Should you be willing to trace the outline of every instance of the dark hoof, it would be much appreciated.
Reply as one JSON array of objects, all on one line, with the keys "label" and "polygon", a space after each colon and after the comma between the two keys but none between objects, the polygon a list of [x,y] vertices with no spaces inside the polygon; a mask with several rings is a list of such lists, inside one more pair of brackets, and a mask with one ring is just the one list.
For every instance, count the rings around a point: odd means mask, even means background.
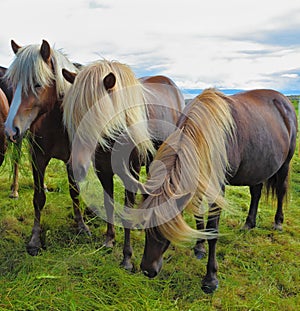
[{"label": "dark hoof", "polygon": [[88,227],[86,226],[80,226],[78,229],[78,233],[83,235],[92,236],[92,235]]},{"label": "dark hoof", "polygon": [[106,239],[105,243],[102,245],[106,248],[111,249],[113,248],[115,244],[115,240],[113,239]]},{"label": "dark hoof", "polygon": [[274,223],[273,228],[274,230],[278,231],[282,231],[283,229],[282,224],[280,223],[278,224]]},{"label": "dark hoof", "polygon": [[248,231],[254,228],[256,228],[254,227],[256,226],[251,224],[245,223],[241,229],[241,230],[246,231]]},{"label": "dark hoof", "polygon": [[39,247],[27,245],[26,249],[27,249],[28,254],[32,256],[37,256],[40,250],[40,249]]},{"label": "dark hoof", "polygon": [[197,259],[199,259],[199,260],[204,258],[206,256],[206,252],[205,250],[201,250],[196,248],[194,248],[194,253]]},{"label": "dark hoof", "polygon": [[134,267],[132,263],[131,264],[130,260],[123,260],[120,265],[121,267],[130,272],[133,272]]},{"label": "dark hoof", "polygon": [[205,294],[210,294],[214,293],[214,292],[218,287],[218,280],[214,280],[209,282],[203,281],[202,284],[201,288]]}]

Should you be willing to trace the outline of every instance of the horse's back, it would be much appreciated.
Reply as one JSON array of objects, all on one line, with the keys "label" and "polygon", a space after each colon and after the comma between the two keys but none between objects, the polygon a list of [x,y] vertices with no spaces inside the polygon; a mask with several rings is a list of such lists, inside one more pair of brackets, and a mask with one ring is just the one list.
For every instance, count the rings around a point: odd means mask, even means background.
[{"label": "horse's back", "polygon": [[7,117],[8,111],[9,110],[8,101],[3,91],[0,88],[0,165],[1,165],[4,159],[4,155],[6,148],[5,138],[4,127],[4,123]]},{"label": "horse's back", "polygon": [[12,100],[13,95],[13,91],[11,86],[10,88],[7,84],[6,79],[5,81],[4,76],[7,70],[7,68],[0,66],[0,87],[6,96],[7,99],[9,103],[10,104]]},{"label": "horse's back", "polygon": [[238,184],[253,185],[266,180],[275,174],[286,161],[289,162],[294,152],[296,143],[297,121],[295,110],[289,99],[277,91],[269,90],[253,90],[229,96],[229,101],[236,126],[236,142],[232,144],[228,151],[232,170],[230,180],[230,184]]},{"label": "horse's back", "polygon": [[0,120],[2,125],[5,121],[8,114],[9,106],[7,98],[4,92],[0,88]]},{"label": "horse's back", "polygon": [[148,112],[149,124],[150,130],[155,137],[162,141],[166,139],[175,129],[175,126],[185,105],[183,95],[175,83],[167,77],[160,75],[156,76],[146,77],[140,79],[143,85],[146,89],[146,103]]}]

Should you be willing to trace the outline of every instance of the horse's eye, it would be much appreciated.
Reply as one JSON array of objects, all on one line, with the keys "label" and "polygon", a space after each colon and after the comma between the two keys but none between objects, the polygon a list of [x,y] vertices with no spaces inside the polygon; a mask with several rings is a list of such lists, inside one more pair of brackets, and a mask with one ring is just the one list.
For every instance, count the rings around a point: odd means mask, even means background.
[{"label": "horse's eye", "polygon": [[39,84],[35,84],[35,86],[34,86],[36,89],[41,88],[41,85]]}]

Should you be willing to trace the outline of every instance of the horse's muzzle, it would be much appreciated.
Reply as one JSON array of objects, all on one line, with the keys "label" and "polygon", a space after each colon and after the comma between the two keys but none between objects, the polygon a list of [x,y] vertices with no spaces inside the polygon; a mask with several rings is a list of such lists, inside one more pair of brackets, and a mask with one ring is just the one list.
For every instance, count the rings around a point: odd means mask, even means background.
[{"label": "horse's muzzle", "polygon": [[13,130],[5,129],[5,134],[8,140],[14,143],[16,143],[21,140],[20,129],[17,127],[16,126]]},{"label": "horse's muzzle", "polygon": [[143,259],[141,265],[141,270],[143,271],[144,275],[150,278],[153,278],[157,276],[160,271],[162,267],[162,258],[160,258],[160,259],[153,262],[149,266]]}]

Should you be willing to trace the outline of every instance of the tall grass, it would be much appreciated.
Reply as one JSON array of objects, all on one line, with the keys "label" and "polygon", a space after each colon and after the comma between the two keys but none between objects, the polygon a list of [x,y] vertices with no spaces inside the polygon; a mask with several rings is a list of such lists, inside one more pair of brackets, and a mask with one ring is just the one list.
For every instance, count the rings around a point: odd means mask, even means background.
[{"label": "tall grass", "polygon": [[[29,161],[25,157],[21,168],[19,200],[8,199],[11,174],[9,164],[1,168],[0,183],[0,310],[153,310],[299,310],[300,300],[300,163],[298,155],[294,155],[290,184],[289,203],[285,210],[284,230],[280,232],[271,230],[276,207],[270,202],[262,201],[259,208],[256,228],[248,232],[240,230],[247,215],[250,197],[248,187],[227,187],[226,196],[234,213],[224,212],[221,218],[220,230],[222,234],[217,246],[217,255],[219,266],[219,289],[212,295],[206,295],[201,290],[201,280],[205,273],[207,257],[201,261],[194,258],[192,249],[188,247],[171,246],[165,254],[163,269],[157,278],[150,280],[143,276],[139,268],[144,244],[144,232],[134,230],[132,234],[134,272],[130,273],[119,267],[122,258],[123,230],[120,226],[116,228],[117,240],[115,248],[109,252],[101,246],[104,242],[105,223],[100,217],[85,216],[92,233],[91,237],[78,235],[75,228],[68,189],[66,170],[62,162],[55,160],[51,161],[46,173],[46,183],[51,192],[47,192],[47,201],[42,214],[43,235],[45,247],[38,256],[32,257],[26,253],[25,246],[30,236],[34,216],[32,203],[33,187]],[[123,187],[116,178],[117,199],[121,204],[123,195]],[[82,211],[87,207],[82,201]],[[100,197],[103,190],[99,187]]]}]

